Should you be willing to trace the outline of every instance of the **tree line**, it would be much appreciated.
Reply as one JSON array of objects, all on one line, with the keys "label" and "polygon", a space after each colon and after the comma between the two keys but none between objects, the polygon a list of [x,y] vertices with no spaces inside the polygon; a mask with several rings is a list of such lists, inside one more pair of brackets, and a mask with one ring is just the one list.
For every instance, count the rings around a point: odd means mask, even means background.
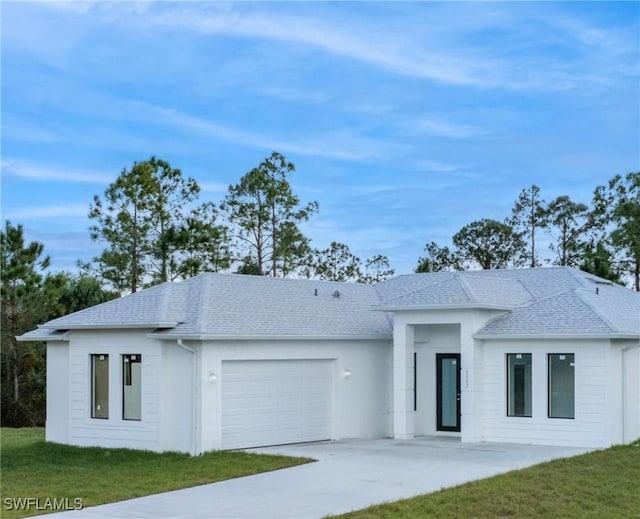
[{"label": "tree line", "polygon": [[51,319],[115,298],[120,294],[106,290],[100,281],[85,274],[73,275],[62,272],[46,272],[50,263],[50,257],[44,254],[44,246],[37,242],[26,243],[22,226],[6,222],[5,228],[0,234],[0,268],[3,276],[0,284],[1,302],[1,403],[1,423],[3,427],[42,426],[45,419],[45,391],[46,387],[45,348],[42,343],[17,343],[16,337]]},{"label": "tree line", "polygon": [[[317,201],[302,202],[290,184],[296,166],[276,151],[234,183],[219,203],[202,199],[198,182],[155,156],[124,169],[102,194],[94,196],[89,206],[90,236],[105,247],[91,262],[79,263],[79,273],[50,272],[50,260],[40,242],[25,242],[23,227],[7,221],[0,235],[1,261],[1,426],[43,426],[45,415],[45,349],[43,343],[17,343],[15,337],[35,328],[37,324],[160,283],[188,278],[203,272],[230,272],[279,277],[293,276],[327,280],[373,283],[389,278],[395,273],[387,257],[379,253],[361,262],[345,243],[334,241],[321,248],[313,247],[301,226],[320,211]],[[543,264],[539,243],[546,238],[553,254],[552,264],[575,266],[615,281],[631,274],[636,290],[640,290],[640,173],[617,176],[595,189],[591,207],[562,196],[546,203],[535,185],[523,190],[514,204],[512,212],[504,221],[482,219],[463,226],[452,238],[453,248],[430,242],[425,245],[425,255],[419,259],[415,272],[536,266]]]},{"label": "tree line", "polygon": [[163,160],[153,157],[123,170],[101,195],[95,195],[89,206],[90,237],[106,246],[91,262],[78,262],[79,273],[49,272],[50,260],[40,242],[26,243],[23,226],[7,221],[0,235],[1,261],[1,426],[35,426],[45,424],[45,349],[42,343],[17,343],[15,337],[35,328],[38,324],[158,283],[188,278],[203,272],[234,271],[238,273],[271,276],[297,276],[329,280],[373,283],[394,275],[388,257],[378,254],[362,262],[346,244],[334,241],[324,248],[312,248],[310,239],[303,234],[299,226],[318,211],[318,202],[302,203],[288,180],[296,167],[282,155],[274,152],[230,187],[221,204],[200,200],[201,190],[198,182]]},{"label": "tree line", "polygon": [[[482,219],[467,224],[451,237],[453,248],[431,241],[425,245],[424,254],[418,261],[415,272],[433,272],[451,270],[537,267],[547,264],[579,268],[618,283],[630,277],[636,291],[640,291],[640,172],[633,172],[624,176],[616,175],[607,184],[598,186],[594,190],[590,206],[573,200],[567,195],[559,196],[549,202],[543,200],[539,186],[534,185],[522,190],[512,208],[511,213],[504,220]],[[539,246],[541,241],[546,241],[551,257],[544,258]]]},{"label": "tree line", "polygon": [[362,262],[345,243],[333,242],[325,249],[311,248],[311,241],[299,227],[319,211],[317,201],[303,203],[293,190],[289,180],[296,167],[281,154],[274,152],[257,166],[242,176],[238,183],[230,186],[223,202],[200,201],[200,186],[194,178],[188,177],[165,161],[153,157],[123,170],[102,196],[95,195],[90,207],[91,238],[108,245],[92,264],[85,264],[84,268],[119,292],[135,292],[144,286],[191,277],[203,272],[216,272],[234,269],[238,273],[279,277],[298,276],[339,281],[374,282],[394,274],[387,257],[379,254]]}]

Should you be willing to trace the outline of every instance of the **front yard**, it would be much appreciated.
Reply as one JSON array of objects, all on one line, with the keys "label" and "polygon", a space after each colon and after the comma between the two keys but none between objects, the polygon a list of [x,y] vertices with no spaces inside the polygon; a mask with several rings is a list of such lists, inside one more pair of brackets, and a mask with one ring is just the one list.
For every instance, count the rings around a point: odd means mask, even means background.
[{"label": "front yard", "polygon": [[[215,452],[196,457],[173,453],[160,454],[122,449],[82,448],[45,443],[43,429],[1,429],[1,487],[2,509],[0,515],[4,518],[24,517],[62,509],[101,504],[293,466],[311,461],[307,459],[224,451]],[[640,518],[640,440],[631,445],[615,447],[570,458],[561,459],[414,498],[372,507],[340,516],[344,519],[403,518],[496,518],[503,517],[526,518]]]},{"label": "front yard", "polygon": [[461,518],[488,519],[509,517],[513,518],[578,519],[588,518],[599,519],[640,519],[640,440],[631,445],[619,446],[574,457],[556,460],[531,467],[414,498],[376,506],[339,516],[342,519],[376,519]]},{"label": "front yard", "polygon": [[161,454],[123,449],[82,448],[44,442],[44,430],[39,428],[21,429],[4,429],[0,430],[1,517],[6,518],[17,518],[70,508],[86,507],[111,502],[289,467],[311,461],[307,459],[224,451],[209,453],[196,457],[174,453]]}]

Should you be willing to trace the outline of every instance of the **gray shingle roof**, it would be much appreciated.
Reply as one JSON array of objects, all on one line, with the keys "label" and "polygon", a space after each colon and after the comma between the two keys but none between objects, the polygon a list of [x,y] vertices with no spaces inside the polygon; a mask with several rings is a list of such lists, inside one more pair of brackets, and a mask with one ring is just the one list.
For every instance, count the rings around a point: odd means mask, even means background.
[{"label": "gray shingle roof", "polygon": [[179,283],[165,283],[136,293],[79,311],[72,314],[49,321],[42,327],[54,329],[72,329],[101,326],[109,326],[125,328],[130,327],[173,325],[184,318],[187,287]]},{"label": "gray shingle roof", "polygon": [[[404,307],[431,308],[465,306],[488,306],[511,307],[531,300],[532,296],[518,279],[507,279],[492,277],[485,277],[468,273],[456,273],[446,276],[440,276],[440,280],[433,282],[428,282],[420,288],[384,301],[380,306],[387,307]],[[418,279],[420,285],[422,280]]]},{"label": "gray shingle roof", "polygon": [[373,286],[347,283],[225,274],[204,274],[179,283],[167,283],[48,322],[38,329],[22,336],[20,340],[65,340],[60,336],[65,330],[81,328],[151,328],[159,338],[313,337],[317,338],[348,337],[392,338],[392,324],[387,309],[433,309],[447,307],[474,308],[501,308],[506,311],[478,332],[477,337],[583,336],[640,337],[640,294],[572,268],[534,269],[454,272],[402,275]]},{"label": "gray shingle roof", "polygon": [[382,299],[379,308],[436,308],[444,306],[481,307],[501,306],[510,309],[504,315],[490,322],[476,334],[477,337],[554,336],[627,336],[640,337],[640,294],[582,271],[565,267],[552,268],[453,272],[406,275],[386,281],[376,286]]},{"label": "gray shingle roof", "polygon": [[640,334],[640,294],[627,290],[621,290],[616,286],[612,287],[606,286],[598,286],[598,294],[593,288],[590,290],[585,289],[577,291],[580,296],[609,326],[614,331],[621,333],[636,334]]},{"label": "gray shingle roof", "polygon": [[38,329],[28,332],[18,337],[18,340],[22,342],[37,341],[45,341],[49,342],[60,341],[68,341],[68,333],[63,330],[59,330],[42,328],[38,328]]},{"label": "gray shingle roof", "polygon": [[272,278],[258,276],[206,274],[182,283],[191,285],[188,307],[192,317],[172,328],[158,333],[168,337],[201,336],[205,337],[222,336],[296,336],[315,337],[350,336],[391,337],[392,332],[389,318],[384,314],[370,311],[370,307],[379,302],[374,286],[309,280]]},{"label": "gray shingle roof", "polygon": [[592,307],[583,300],[577,292],[571,291],[552,296],[539,301],[517,307],[506,315],[490,322],[481,329],[476,336],[504,335],[535,336],[546,335],[573,335],[578,334],[601,335],[609,335],[616,331],[594,311]]},{"label": "gray shingle roof", "polygon": [[43,330],[61,330],[91,328],[156,328],[155,335],[168,338],[295,336],[293,337],[392,337],[390,318],[385,313],[371,311],[369,307],[380,302],[374,287],[369,285],[225,274],[203,274],[179,283],[166,283],[50,321],[37,331],[32,340],[42,340]]}]

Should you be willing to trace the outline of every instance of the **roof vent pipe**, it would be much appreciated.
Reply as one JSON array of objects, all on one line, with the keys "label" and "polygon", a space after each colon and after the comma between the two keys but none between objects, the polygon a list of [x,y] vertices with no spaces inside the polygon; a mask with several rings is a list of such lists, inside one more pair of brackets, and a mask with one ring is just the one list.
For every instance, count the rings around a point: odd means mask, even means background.
[{"label": "roof vent pipe", "polygon": [[596,287],[596,295],[599,295],[599,287]]},{"label": "roof vent pipe", "polygon": [[317,296],[318,294],[318,290],[316,287],[314,290],[314,296]]},{"label": "roof vent pipe", "polygon": [[333,296],[333,297],[338,298],[340,297],[340,293],[338,290],[334,291]]}]

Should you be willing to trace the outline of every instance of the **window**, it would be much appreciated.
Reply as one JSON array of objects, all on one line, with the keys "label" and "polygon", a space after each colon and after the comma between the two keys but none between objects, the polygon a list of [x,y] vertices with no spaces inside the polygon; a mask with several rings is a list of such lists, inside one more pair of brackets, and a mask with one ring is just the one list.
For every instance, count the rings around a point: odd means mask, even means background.
[{"label": "window", "polygon": [[92,403],[91,418],[108,419],[109,415],[109,356],[105,354],[91,354],[91,387]]},{"label": "window", "polygon": [[414,381],[413,388],[413,410],[417,412],[417,352],[414,352],[413,359],[413,383]]},{"label": "window", "polygon": [[531,354],[523,353],[517,353],[515,354],[507,354],[507,416],[528,417],[532,417],[532,392],[531,369]]},{"label": "window", "polygon": [[141,392],[142,386],[141,381],[141,355],[137,354],[127,354],[122,356],[123,374],[123,420],[141,420]]},{"label": "window", "polygon": [[574,419],[574,402],[575,398],[574,389],[574,354],[549,354],[548,359],[548,416],[551,418],[561,418]]}]

